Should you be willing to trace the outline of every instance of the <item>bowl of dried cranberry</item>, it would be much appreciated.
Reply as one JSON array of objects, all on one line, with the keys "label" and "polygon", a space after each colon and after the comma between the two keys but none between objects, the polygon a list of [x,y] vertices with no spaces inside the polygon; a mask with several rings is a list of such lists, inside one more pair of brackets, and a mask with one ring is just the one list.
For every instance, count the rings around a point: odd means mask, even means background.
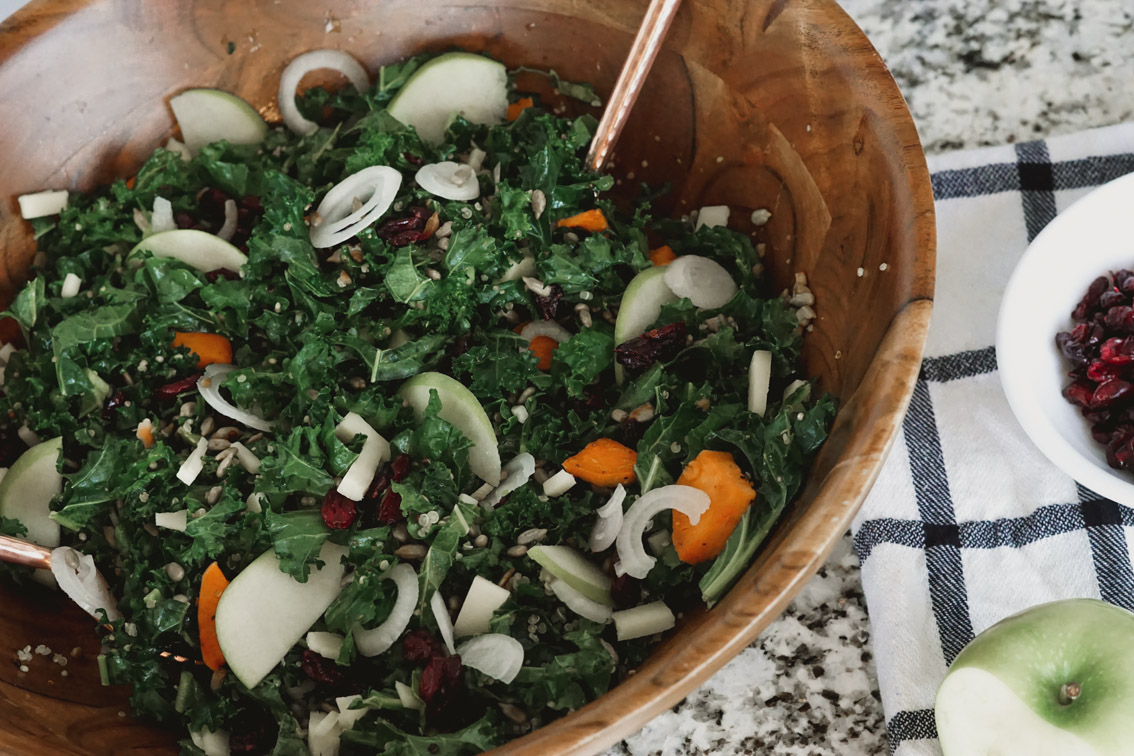
[{"label": "bowl of dried cranberry", "polygon": [[1001,304],[996,349],[1003,387],[1016,418],[1037,447],[1054,463],[1081,484],[1117,502],[1134,505],[1134,244],[1129,229],[1129,213],[1134,200],[1134,173],[1097,188],[1060,213],[1032,242],[1012,275]]}]

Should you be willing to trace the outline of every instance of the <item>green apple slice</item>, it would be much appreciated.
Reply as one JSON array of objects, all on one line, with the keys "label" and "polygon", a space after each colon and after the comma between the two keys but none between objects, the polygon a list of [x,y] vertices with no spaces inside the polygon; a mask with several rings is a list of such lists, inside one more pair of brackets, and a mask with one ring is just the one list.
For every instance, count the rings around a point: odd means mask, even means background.
[{"label": "green apple slice", "polygon": [[27,539],[42,546],[54,548],[60,544],[60,524],[51,518],[50,502],[62,491],[63,479],[56,467],[62,448],[62,438],[54,438],[31,447],[20,456],[0,481],[0,516],[18,520],[27,530]]},{"label": "green apple slice", "polygon": [[306,582],[302,583],[280,569],[279,561],[274,551],[268,551],[249,564],[224,590],[216,611],[216,629],[218,641],[228,666],[246,687],[253,688],[281,661],[326,610],[339,594],[344,568],[340,559],[348,552],[344,547],[325,542],[319,556],[325,566],[311,571]]},{"label": "green apple slice", "polygon": [[443,141],[445,132],[455,115],[460,115],[472,123],[491,124],[503,122],[507,111],[507,73],[504,65],[483,56],[461,52],[443,54],[425,64],[412,75],[388,106],[388,112],[399,121],[415,128],[422,140],[431,144],[439,144]]},{"label": "green apple slice", "polygon": [[610,593],[611,580],[601,569],[577,551],[567,546],[551,546],[539,545],[530,548],[527,554],[552,575],[593,601],[609,606],[613,606],[613,600]]},{"label": "green apple slice", "polygon": [[130,252],[130,257],[143,250],[148,250],[156,257],[177,259],[202,272],[225,269],[240,273],[242,267],[247,261],[247,257],[233,245],[213,234],[194,229],[177,229],[153,234],[137,244]]},{"label": "green apple slice", "polygon": [[267,125],[254,108],[239,97],[221,90],[208,88],[196,88],[184,91],[170,100],[170,106],[181,130],[185,145],[194,155],[203,146],[221,140],[237,145],[256,144],[262,142],[267,132]]},{"label": "green apple slice", "polygon": [[1095,599],[1071,599],[1037,606],[1002,621],[982,632],[957,656],[938,691],[935,705],[936,724],[945,756],[991,756],[995,754],[1059,754],[1063,756],[1117,756],[1129,753],[1134,737],[1134,722],[1129,715],[1134,698],[1134,657],[1129,653],[1134,636],[1134,614]]},{"label": "green apple slice", "polygon": [[[657,320],[664,305],[678,298],[665,282],[666,267],[658,266],[645,269],[636,275],[627,286],[620,303],[614,331],[614,340],[616,346],[639,336]],[[622,365],[615,364],[616,382],[621,383],[623,379]]]},{"label": "green apple slice", "polygon": [[414,410],[416,418],[421,421],[429,401],[431,391],[436,390],[442,405],[440,417],[455,426],[473,445],[469,451],[469,466],[473,473],[492,486],[499,484],[501,477],[501,462],[496,435],[490,419],[473,393],[463,385],[451,377],[437,372],[423,372],[406,381],[398,392]]}]

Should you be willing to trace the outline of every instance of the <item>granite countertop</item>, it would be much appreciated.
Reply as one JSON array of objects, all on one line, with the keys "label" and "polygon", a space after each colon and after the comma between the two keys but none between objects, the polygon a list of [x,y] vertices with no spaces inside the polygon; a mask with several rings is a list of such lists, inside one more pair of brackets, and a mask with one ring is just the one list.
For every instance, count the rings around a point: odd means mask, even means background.
[{"label": "granite countertop", "polygon": [[[843,0],[844,9],[860,24],[888,64],[908,102],[927,153],[1017,142],[1134,120],[1134,87],[1129,84],[1134,51],[1128,43],[1134,30],[1134,11],[1129,0],[996,0],[995,7],[965,0]],[[839,544],[826,566],[761,637],[682,703],[609,752],[629,756],[687,756],[749,754],[784,756],[872,756],[889,752],[870,644],[870,629],[855,556],[848,536]]]}]

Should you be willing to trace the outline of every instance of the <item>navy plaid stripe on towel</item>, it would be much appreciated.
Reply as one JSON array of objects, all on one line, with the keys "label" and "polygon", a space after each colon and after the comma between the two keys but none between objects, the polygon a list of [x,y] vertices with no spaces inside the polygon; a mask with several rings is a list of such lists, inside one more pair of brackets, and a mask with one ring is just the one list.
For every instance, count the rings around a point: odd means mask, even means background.
[{"label": "navy plaid stripe on towel", "polygon": [[902,756],[939,756],[933,713],[934,694],[950,663],[977,632],[1029,606],[1061,598],[1094,596],[1134,610],[1134,574],[1128,542],[1134,527],[1134,511],[1099,497],[1055,469],[1032,445],[1014,419],[1001,390],[993,344],[999,302],[1011,272],[1029,242],[1060,211],[1094,187],[1134,170],[1134,123],[1037,142],[944,155],[929,159],[937,210],[938,243],[936,308],[922,368],[903,427],[875,486],[852,528],[872,625],[873,643],[892,753]]}]

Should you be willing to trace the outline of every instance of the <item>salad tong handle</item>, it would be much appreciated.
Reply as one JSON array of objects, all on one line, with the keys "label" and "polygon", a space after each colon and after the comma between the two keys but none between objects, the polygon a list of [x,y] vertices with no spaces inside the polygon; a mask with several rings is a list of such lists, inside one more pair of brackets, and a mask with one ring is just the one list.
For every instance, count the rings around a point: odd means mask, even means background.
[{"label": "salad tong handle", "polygon": [[0,535],[0,561],[40,569],[51,570],[51,550],[33,543],[9,536]]},{"label": "salad tong handle", "polygon": [[634,40],[591,144],[587,159],[588,166],[596,172],[601,171],[608,159],[647,77],[682,0],[652,0]]}]

